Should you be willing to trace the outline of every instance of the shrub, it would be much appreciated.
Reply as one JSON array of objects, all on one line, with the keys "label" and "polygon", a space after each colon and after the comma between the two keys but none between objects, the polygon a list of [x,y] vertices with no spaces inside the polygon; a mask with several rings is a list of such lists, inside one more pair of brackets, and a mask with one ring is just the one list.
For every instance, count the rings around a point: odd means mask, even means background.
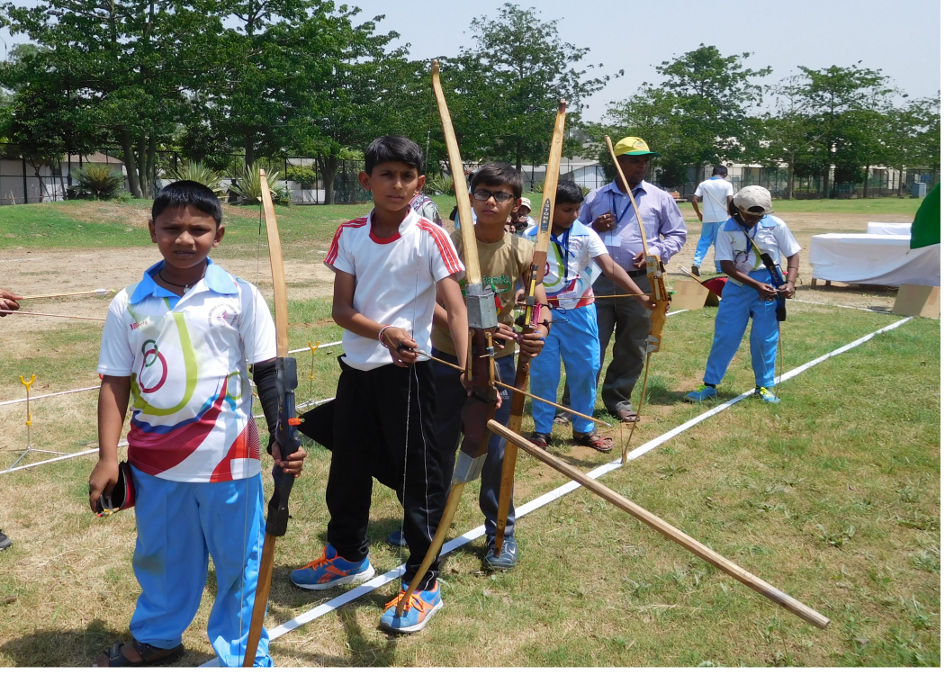
[{"label": "shrub", "polygon": [[286,171],[286,179],[300,183],[303,189],[309,189],[314,188],[318,180],[318,175],[316,170],[310,166],[289,166]]},{"label": "shrub", "polygon": [[227,187],[221,184],[224,178],[223,173],[214,170],[199,162],[188,162],[168,171],[168,177],[174,180],[191,180],[202,184],[208,187],[221,199],[227,192]]},{"label": "shrub", "polygon": [[[242,170],[236,175],[236,184],[231,186],[230,190],[238,195],[241,203],[247,204],[260,202],[262,192],[259,173],[260,168],[266,168],[258,161],[251,166],[243,166]],[[279,181],[279,171],[271,171],[267,169],[266,176],[272,196],[273,202],[284,203],[289,203],[289,193],[284,181]]]},{"label": "shrub", "polygon": [[104,164],[88,164],[73,171],[73,176],[77,186],[77,195],[81,198],[100,199],[104,200],[115,199],[123,189],[125,180],[123,175],[119,172],[113,172],[109,166]]},{"label": "shrub", "polygon": [[437,195],[454,194],[454,187],[452,178],[443,174],[439,176],[428,176],[425,185],[425,191],[431,194]]}]

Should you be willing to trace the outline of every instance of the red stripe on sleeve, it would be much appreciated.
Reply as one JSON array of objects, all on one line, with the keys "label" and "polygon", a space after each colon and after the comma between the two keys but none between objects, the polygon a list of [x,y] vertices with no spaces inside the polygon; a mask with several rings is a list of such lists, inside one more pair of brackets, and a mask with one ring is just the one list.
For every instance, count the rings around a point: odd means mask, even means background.
[{"label": "red stripe on sleeve", "polygon": [[326,265],[333,266],[338,254],[338,243],[345,228],[356,228],[361,227],[367,224],[367,218],[363,217],[342,224],[338,228],[333,238],[329,249],[324,261]]},{"label": "red stripe on sleeve", "polygon": [[439,250],[441,256],[450,274],[454,274],[463,271],[464,269],[454,248],[448,238],[444,229],[421,218],[418,223],[418,227],[431,235]]}]

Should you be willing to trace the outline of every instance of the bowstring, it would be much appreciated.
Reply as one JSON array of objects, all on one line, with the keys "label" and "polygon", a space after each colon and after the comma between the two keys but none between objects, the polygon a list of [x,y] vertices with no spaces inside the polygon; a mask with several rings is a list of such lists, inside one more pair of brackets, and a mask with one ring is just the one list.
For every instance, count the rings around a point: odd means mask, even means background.
[{"label": "bowstring", "polygon": [[[406,491],[408,460],[408,454],[410,442],[410,422],[414,380],[417,380],[418,412],[418,421],[420,425],[420,431],[424,446],[424,454],[426,454],[426,439],[423,433],[422,406],[420,405],[419,378],[416,371],[416,363],[411,363],[408,369],[408,382],[405,415],[405,429],[401,486],[401,514],[399,534],[402,540],[406,541],[405,529],[406,513]],[[410,335],[413,340],[415,327],[418,298],[420,265],[415,265],[415,286],[413,294],[411,323],[410,328]],[[406,565],[405,555],[409,556],[409,550],[406,555],[403,548],[398,541],[398,557]]]},{"label": "bowstring", "polygon": [[[257,289],[260,275],[259,250],[263,225],[263,205],[260,199],[257,231],[255,265],[255,278],[257,282]],[[239,624],[240,646],[242,650],[243,620],[243,604],[246,598],[245,587],[245,574],[240,574],[240,599]],[[243,539],[245,543],[249,525],[250,497],[249,490],[244,493],[244,506]],[[242,547],[242,568],[245,570],[247,564],[248,548],[244,543]],[[255,301],[253,303],[252,322],[254,341],[256,333],[255,329],[257,320],[256,311],[257,307]],[[240,652],[240,664],[245,660],[246,652]],[[251,417],[249,424],[256,424]],[[259,535],[257,535],[257,547],[259,544]],[[264,535],[264,528],[259,534]],[[251,390],[250,397],[254,396]],[[257,580],[257,593],[258,591],[258,578]]]}]

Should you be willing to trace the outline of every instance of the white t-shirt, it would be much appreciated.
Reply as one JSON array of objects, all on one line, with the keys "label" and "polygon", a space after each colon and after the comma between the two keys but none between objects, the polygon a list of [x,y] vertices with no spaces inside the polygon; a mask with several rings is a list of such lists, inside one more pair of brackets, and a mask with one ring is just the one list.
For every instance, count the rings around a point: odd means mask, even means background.
[{"label": "white t-shirt", "polygon": [[[607,253],[607,249],[597,232],[576,220],[570,228],[557,237],[552,236],[549,246],[543,284],[549,303],[562,309],[571,309],[594,303],[592,284],[602,272],[594,259]],[[524,231],[523,236],[532,240],[537,240],[537,226]]]},{"label": "white t-shirt", "polygon": [[734,262],[737,269],[745,274],[760,268],[764,265],[755,252],[749,237],[762,252],[770,255],[775,264],[780,265],[782,255],[786,258],[800,251],[801,247],[784,221],[774,215],[765,215],[758,224],[747,231],[732,218],[725,222],[717,234],[716,245],[716,261],[728,260]]},{"label": "white t-shirt", "polygon": [[734,194],[733,187],[730,182],[720,177],[716,176],[700,183],[694,192],[695,196],[702,198],[703,222],[724,222],[729,218],[727,197]]},{"label": "white t-shirt", "polygon": [[260,472],[258,432],[252,418],[252,394],[246,363],[258,363],[276,357],[275,329],[267,304],[255,286],[231,275],[211,261],[204,278],[180,298],[155,283],[149,273],[163,266],[163,261],[151,267],[140,282],[119,292],[110,303],[102,340],[98,370],[102,375],[130,376],[132,418],[128,436],[130,461],[136,468],[160,478],[180,482],[216,482],[252,477]]},{"label": "white t-shirt", "polygon": [[[395,236],[387,240],[377,239],[371,231],[371,215],[343,223],[336,231],[324,263],[333,270],[355,275],[354,308],[363,315],[382,324],[390,324],[407,330],[423,352],[431,351],[430,337],[437,282],[451,275],[461,278],[465,269],[445,229],[421,218],[413,209],[408,211]],[[365,338],[345,329],[342,341],[345,354],[342,358],[351,367],[365,371],[393,363],[388,350],[375,338]]]}]

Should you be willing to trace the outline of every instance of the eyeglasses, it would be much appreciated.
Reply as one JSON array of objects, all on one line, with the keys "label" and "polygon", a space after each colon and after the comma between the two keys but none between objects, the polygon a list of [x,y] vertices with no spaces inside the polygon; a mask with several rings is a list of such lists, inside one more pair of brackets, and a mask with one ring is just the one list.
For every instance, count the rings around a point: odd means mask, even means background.
[{"label": "eyeglasses", "polygon": [[479,201],[486,202],[491,198],[495,199],[496,203],[503,203],[515,198],[514,194],[508,192],[500,191],[493,192],[483,189],[477,189],[471,193],[473,198]]}]

